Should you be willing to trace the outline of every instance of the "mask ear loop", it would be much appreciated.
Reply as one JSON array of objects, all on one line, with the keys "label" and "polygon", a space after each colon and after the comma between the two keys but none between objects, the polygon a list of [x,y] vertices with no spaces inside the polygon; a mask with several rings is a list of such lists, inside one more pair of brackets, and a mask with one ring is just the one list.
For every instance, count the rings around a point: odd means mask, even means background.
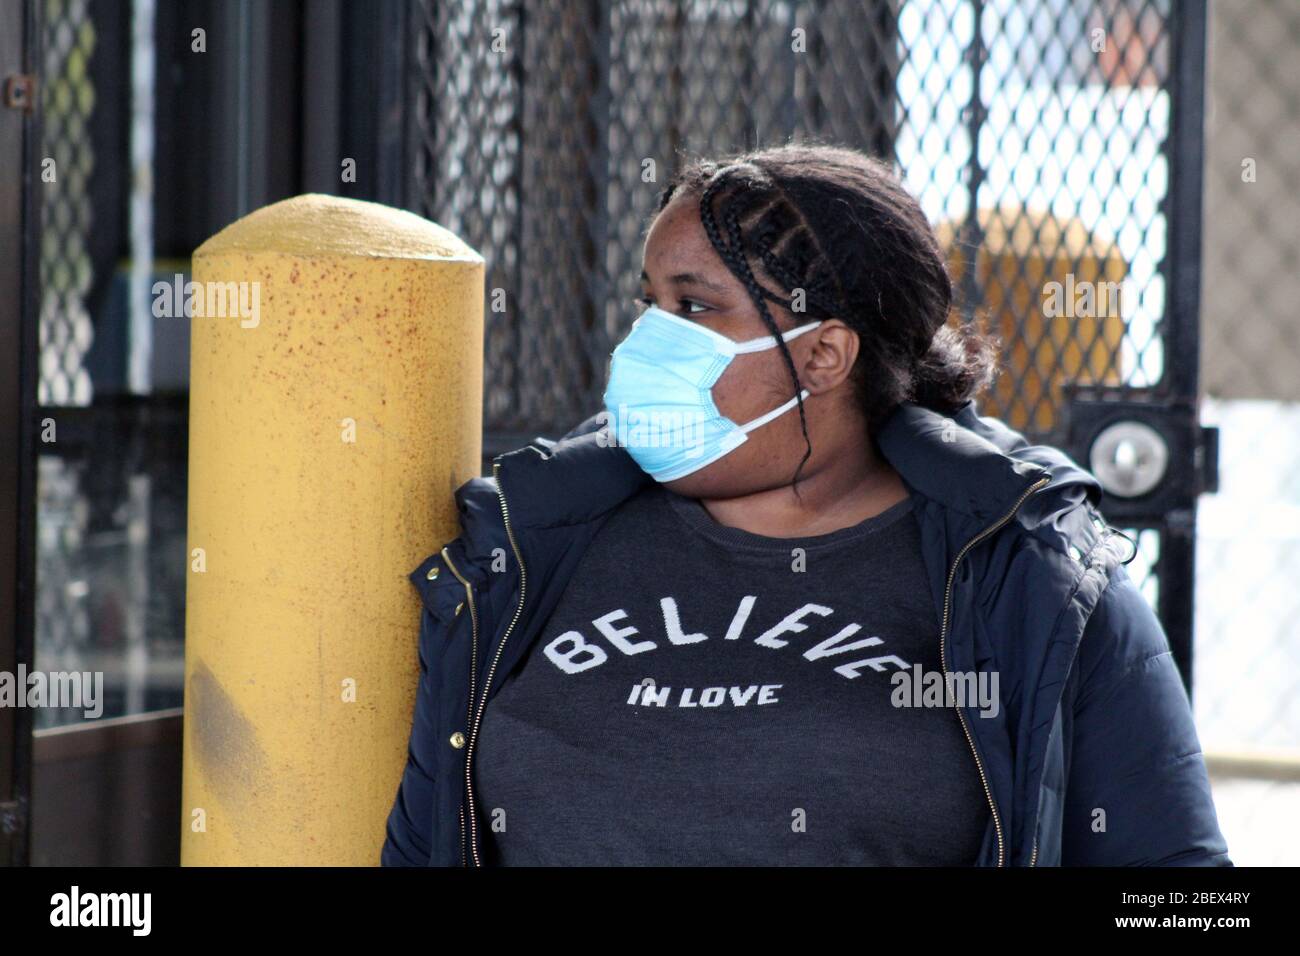
[{"label": "mask ear loop", "polygon": [[806,400],[810,393],[805,387],[800,393],[799,399],[792,398],[784,403],[761,416],[739,427],[740,431],[748,433],[796,406],[798,400]]},{"label": "mask ear loop", "polygon": [[[716,342],[718,351],[728,355],[743,354],[766,350],[776,346],[775,336],[767,336],[742,342],[736,342],[717,332],[683,318],[657,306],[652,306],[641,313],[634,325],[646,317],[655,314],[661,319],[675,325],[688,329],[693,333],[706,335]],[[818,319],[783,333],[781,337],[784,341],[788,342],[821,324],[826,320]]]},{"label": "mask ear loop", "polygon": [[[735,354],[742,354],[766,350],[776,346],[775,337],[771,336],[764,337],[744,342],[736,343],[733,350]],[[819,319],[787,331],[781,335],[782,341],[788,342],[821,324],[824,320]]]},{"label": "mask ear loop", "polygon": [[[743,425],[738,426],[738,434],[742,436],[774,419],[795,407],[799,401],[806,400],[810,395],[808,388],[802,388],[797,398],[793,397],[770,411]],[[765,339],[742,343],[737,352],[751,352],[772,347],[776,344],[772,336]],[[816,320],[812,322],[788,331],[781,336],[782,340],[789,341],[821,324],[825,320]]]}]

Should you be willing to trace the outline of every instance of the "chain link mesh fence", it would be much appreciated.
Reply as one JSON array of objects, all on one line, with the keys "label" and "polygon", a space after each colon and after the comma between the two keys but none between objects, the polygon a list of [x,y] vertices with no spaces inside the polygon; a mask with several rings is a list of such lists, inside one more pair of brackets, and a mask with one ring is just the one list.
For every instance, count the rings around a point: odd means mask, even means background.
[{"label": "chain link mesh fence", "polygon": [[[682,157],[810,137],[846,143],[894,160],[948,246],[962,317],[984,315],[1006,343],[1005,374],[983,407],[1041,435],[1060,426],[1063,383],[1151,386],[1163,375],[1164,262],[1170,131],[1169,0],[941,0],[837,2],[634,0],[612,3],[494,2],[451,4],[417,2],[414,205],[464,237],[488,259],[486,424],[489,434],[563,430],[598,408],[608,354],[634,316],[643,235],[660,189]],[[1102,288],[1095,314],[1044,314],[1043,289],[1052,282]]]},{"label": "chain link mesh fence", "polygon": [[[84,361],[94,336],[87,297],[92,281],[92,265],[85,241],[93,224],[88,190],[95,167],[95,153],[89,130],[96,92],[88,74],[97,41],[86,0],[51,0],[46,4],[43,41],[41,215],[38,403],[46,408],[90,405],[93,387]],[[37,543],[36,642],[38,667],[75,672],[84,668],[96,632],[86,600],[84,546],[90,508],[81,483],[81,470],[56,455],[42,455],[38,461],[38,532]],[[81,718],[52,708],[39,711],[37,728]]]},{"label": "chain link mesh fence", "polygon": [[85,241],[92,227],[89,191],[95,167],[95,154],[88,128],[96,92],[88,74],[97,39],[86,0],[47,0],[43,56],[41,181],[43,189],[40,265],[42,280],[40,301],[38,402],[43,405],[88,405],[91,400],[91,380],[83,362],[93,340],[93,327],[86,299],[92,280],[92,265]]},{"label": "chain link mesh fence", "polygon": [[[91,353],[98,321],[108,334],[100,339],[100,351],[124,345],[114,326],[126,319],[113,293],[116,255],[96,259],[92,246],[97,228],[92,195],[128,157],[105,146],[106,130],[95,128],[97,109],[114,108],[113,97],[129,98],[129,86],[101,69],[96,61],[124,38],[120,11],[83,0],[45,0],[41,76],[42,166],[38,173],[41,220],[37,398],[40,408],[37,478],[35,653],[37,670],[102,674],[102,717],[116,717],[179,706],[182,696],[185,552],[185,410],[178,400],[115,401],[113,382],[96,381]],[[37,731],[86,720],[85,708],[43,707],[34,716]],[[153,57],[148,46],[134,54]],[[113,367],[101,355],[99,369]]]}]

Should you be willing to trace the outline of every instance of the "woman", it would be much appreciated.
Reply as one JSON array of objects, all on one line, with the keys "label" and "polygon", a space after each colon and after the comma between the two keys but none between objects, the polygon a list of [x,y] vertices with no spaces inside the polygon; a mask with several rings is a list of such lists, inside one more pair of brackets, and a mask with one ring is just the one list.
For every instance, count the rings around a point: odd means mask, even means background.
[{"label": "woman", "polygon": [[643,315],[612,355],[604,409],[556,442],[539,441],[495,459],[492,478],[474,478],[456,492],[464,532],[410,574],[423,599],[420,682],[408,764],[391,813],[381,862],[391,865],[524,864],[1229,865],[1189,707],[1162,628],[1122,567],[1129,548],[1099,515],[1100,484],[1067,457],[975,412],[973,398],[993,377],[993,346],[980,335],[948,324],[952,290],[941,252],[920,208],[884,165],[848,148],[790,145],[687,166],[666,188],[644,244]]}]

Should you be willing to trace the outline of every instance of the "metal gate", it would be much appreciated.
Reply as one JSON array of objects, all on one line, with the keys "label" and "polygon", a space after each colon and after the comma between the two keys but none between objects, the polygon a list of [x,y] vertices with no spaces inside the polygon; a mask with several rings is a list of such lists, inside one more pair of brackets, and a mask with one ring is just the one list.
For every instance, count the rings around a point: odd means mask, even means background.
[{"label": "metal gate", "polygon": [[1138,544],[1133,571],[1162,617],[1189,685],[1195,498],[1214,483],[1215,434],[1196,425],[1205,5],[1199,0],[870,0],[652,0],[448,3],[420,0],[408,9],[405,155],[394,190],[411,207],[466,237],[488,260],[485,456],[538,432],[560,433],[599,407],[608,354],[635,315],[643,231],[660,189],[684,154],[723,152],[810,136],[842,143],[893,159],[939,231],[950,256],[961,322],[982,314],[1006,343],[1003,376],[980,409],[1068,450],[1109,485],[1104,512]]},{"label": "metal gate", "polygon": [[[492,455],[540,433],[556,435],[598,408],[608,354],[634,316],[643,232],[662,186],[682,157],[815,137],[862,148],[895,161],[945,241],[958,293],[957,322],[982,314],[1006,342],[1004,376],[980,408],[1067,450],[1110,482],[1104,512],[1140,545],[1131,569],[1164,622],[1186,680],[1190,672],[1195,495],[1215,482],[1216,442],[1196,420],[1206,13],[1205,0],[394,0],[200,4],[218,42],[200,69],[187,57],[196,4],[28,0],[0,5],[0,73],[36,79],[36,100],[24,107],[20,81],[0,109],[2,168],[26,172],[0,181],[0,298],[22,306],[0,318],[0,434],[13,455],[0,455],[0,541],[0,671],[19,665],[101,666],[124,683],[109,720],[62,726],[64,715],[0,709],[0,859],[67,860],[72,843],[99,862],[168,861],[179,828],[152,823],[178,811],[180,674],[183,635],[185,367],[185,343],[150,339],[152,380],[140,386],[141,354],[122,298],[105,293],[156,266],[168,278],[199,240],[250,209],[301,191],[329,191],[406,206],[458,232],[488,259],[484,453]],[[125,199],[150,179],[133,176],[120,147],[131,122],[153,129],[158,215],[119,269]],[[157,63],[156,120],[136,117],[128,65]],[[86,804],[131,821],[109,848],[85,820]],[[337,157],[349,154],[374,174],[353,185],[338,182]],[[132,780],[131,791],[82,791],[88,780]],[[155,9],[155,28],[134,31],[133,9]],[[39,181],[43,159],[59,166],[58,190]],[[40,441],[42,421],[58,420],[59,443]],[[46,794],[44,813],[28,813],[32,790]]]}]

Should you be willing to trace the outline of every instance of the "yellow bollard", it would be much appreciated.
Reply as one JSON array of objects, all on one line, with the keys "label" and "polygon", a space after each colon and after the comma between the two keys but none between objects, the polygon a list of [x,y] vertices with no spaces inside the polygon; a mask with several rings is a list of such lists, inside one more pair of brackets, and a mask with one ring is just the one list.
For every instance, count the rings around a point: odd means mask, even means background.
[{"label": "yellow bollard", "polygon": [[191,362],[182,865],[376,865],[405,759],[416,686],[419,597],[406,576],[437,545],[458,533],[453,490],[480,471],[485,266],[481,257],[452,233],[413,214],[371,203],[308,194],[259,209],[210,238],[195,252]]}]

